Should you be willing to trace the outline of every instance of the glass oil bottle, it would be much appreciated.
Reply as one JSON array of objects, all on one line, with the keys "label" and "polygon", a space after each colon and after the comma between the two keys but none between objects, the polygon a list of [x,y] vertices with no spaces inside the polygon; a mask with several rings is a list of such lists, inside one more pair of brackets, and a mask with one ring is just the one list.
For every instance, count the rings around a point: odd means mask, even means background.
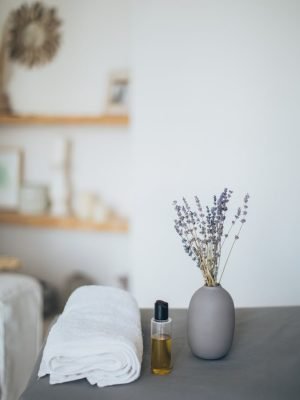
[{"label": "glass oil bottle", "polygon": [[155,307],[154,318],[151,319],[151,373],[158,375],[165,375],[170,373],[172,369],[171,359],[172,329],[172,321],[168,314],[168,303],[161,300],[156,300]]}]

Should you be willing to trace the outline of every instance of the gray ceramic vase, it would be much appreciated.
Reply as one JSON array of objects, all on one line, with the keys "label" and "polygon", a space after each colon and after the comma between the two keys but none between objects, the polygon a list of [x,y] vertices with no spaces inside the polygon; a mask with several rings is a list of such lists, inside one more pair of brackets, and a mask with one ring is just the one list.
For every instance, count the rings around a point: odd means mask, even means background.
[{"label": "gray ceramic vase", "polygon": [[228,292],[220,286],[213,287],[203,286],[195,292],[190,302],[188,313],[188,342],[193,354],[198,357],[206,359],[218,359],[224,357],[229,351],[231,347],[233,339],[235,323],[235,313],[233,300]]}]

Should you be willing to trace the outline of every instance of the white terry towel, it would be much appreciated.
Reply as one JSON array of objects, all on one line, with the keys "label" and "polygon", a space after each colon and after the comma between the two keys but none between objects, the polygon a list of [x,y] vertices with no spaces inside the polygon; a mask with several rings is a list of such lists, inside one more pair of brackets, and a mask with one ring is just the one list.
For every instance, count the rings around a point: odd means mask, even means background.
[{"label": "white terry towel", "polygon": [[38,376],[50,375],[50,384],[56,384],[86,378],[90,384],[96,384],[101,387],[132,382],[139,377],[143,352],[143,346],[141,329],[140,314],[136,301],[128,292],[116,288],[101,286],[84,286],[74,291],[67,302],[63,312],[51,329],[45,346]]}]

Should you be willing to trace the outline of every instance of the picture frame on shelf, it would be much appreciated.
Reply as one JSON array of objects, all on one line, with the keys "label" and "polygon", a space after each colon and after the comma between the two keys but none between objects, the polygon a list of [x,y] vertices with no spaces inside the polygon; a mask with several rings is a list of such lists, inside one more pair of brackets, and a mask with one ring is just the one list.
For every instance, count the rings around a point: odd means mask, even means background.
[{"label": "picture frame on shelf", "polygon": [[21,183],[22,161],[22,151],[18,148],[10,147],[6,147],[0,146],[0,210],[14,211],[18,211],[19,199],[19,192]]},{"label": "picture frame on shelf", "polygon": [[108,95],[107,100],[106,113],[110,115],[127,115],[129,111],[129,76],[128,72],[124,71],[115,72],[111,73],[108,86]]}]

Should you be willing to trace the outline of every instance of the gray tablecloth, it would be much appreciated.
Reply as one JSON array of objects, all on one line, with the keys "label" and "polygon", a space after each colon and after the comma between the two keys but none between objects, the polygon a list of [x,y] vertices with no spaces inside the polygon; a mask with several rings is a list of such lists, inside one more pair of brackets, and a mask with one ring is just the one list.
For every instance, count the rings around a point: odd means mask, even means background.
[{"label": "gray tablecloth", "polygon": [[88,384],[85,380],[50,386],[48,377],[37,380],[38,361],[29,384],[21,399],[26,400],[97,400],[101,399],[128,400],[186,400],[214,400],[218,399],[225,400],[261,400],[287,400],[300,400],[300,307],[284,307],[282,308],[270,308],[236,309],[236,328],[233,346],[229,354],[223,359],[216,361],[207,361],[196,358],[192,355],[188,347],[186,337],[186,310],[176,310],[171,313],[174,322],[173,351],[174,368],[172,374],[165,376],[155,376],[150,373],[150,345],[149,334],[150,320],[152,312],[148,310],[142,311],[142,319],[144,339],[144,357],[141,376],[139,380],[130,384],[99,389]]}]

